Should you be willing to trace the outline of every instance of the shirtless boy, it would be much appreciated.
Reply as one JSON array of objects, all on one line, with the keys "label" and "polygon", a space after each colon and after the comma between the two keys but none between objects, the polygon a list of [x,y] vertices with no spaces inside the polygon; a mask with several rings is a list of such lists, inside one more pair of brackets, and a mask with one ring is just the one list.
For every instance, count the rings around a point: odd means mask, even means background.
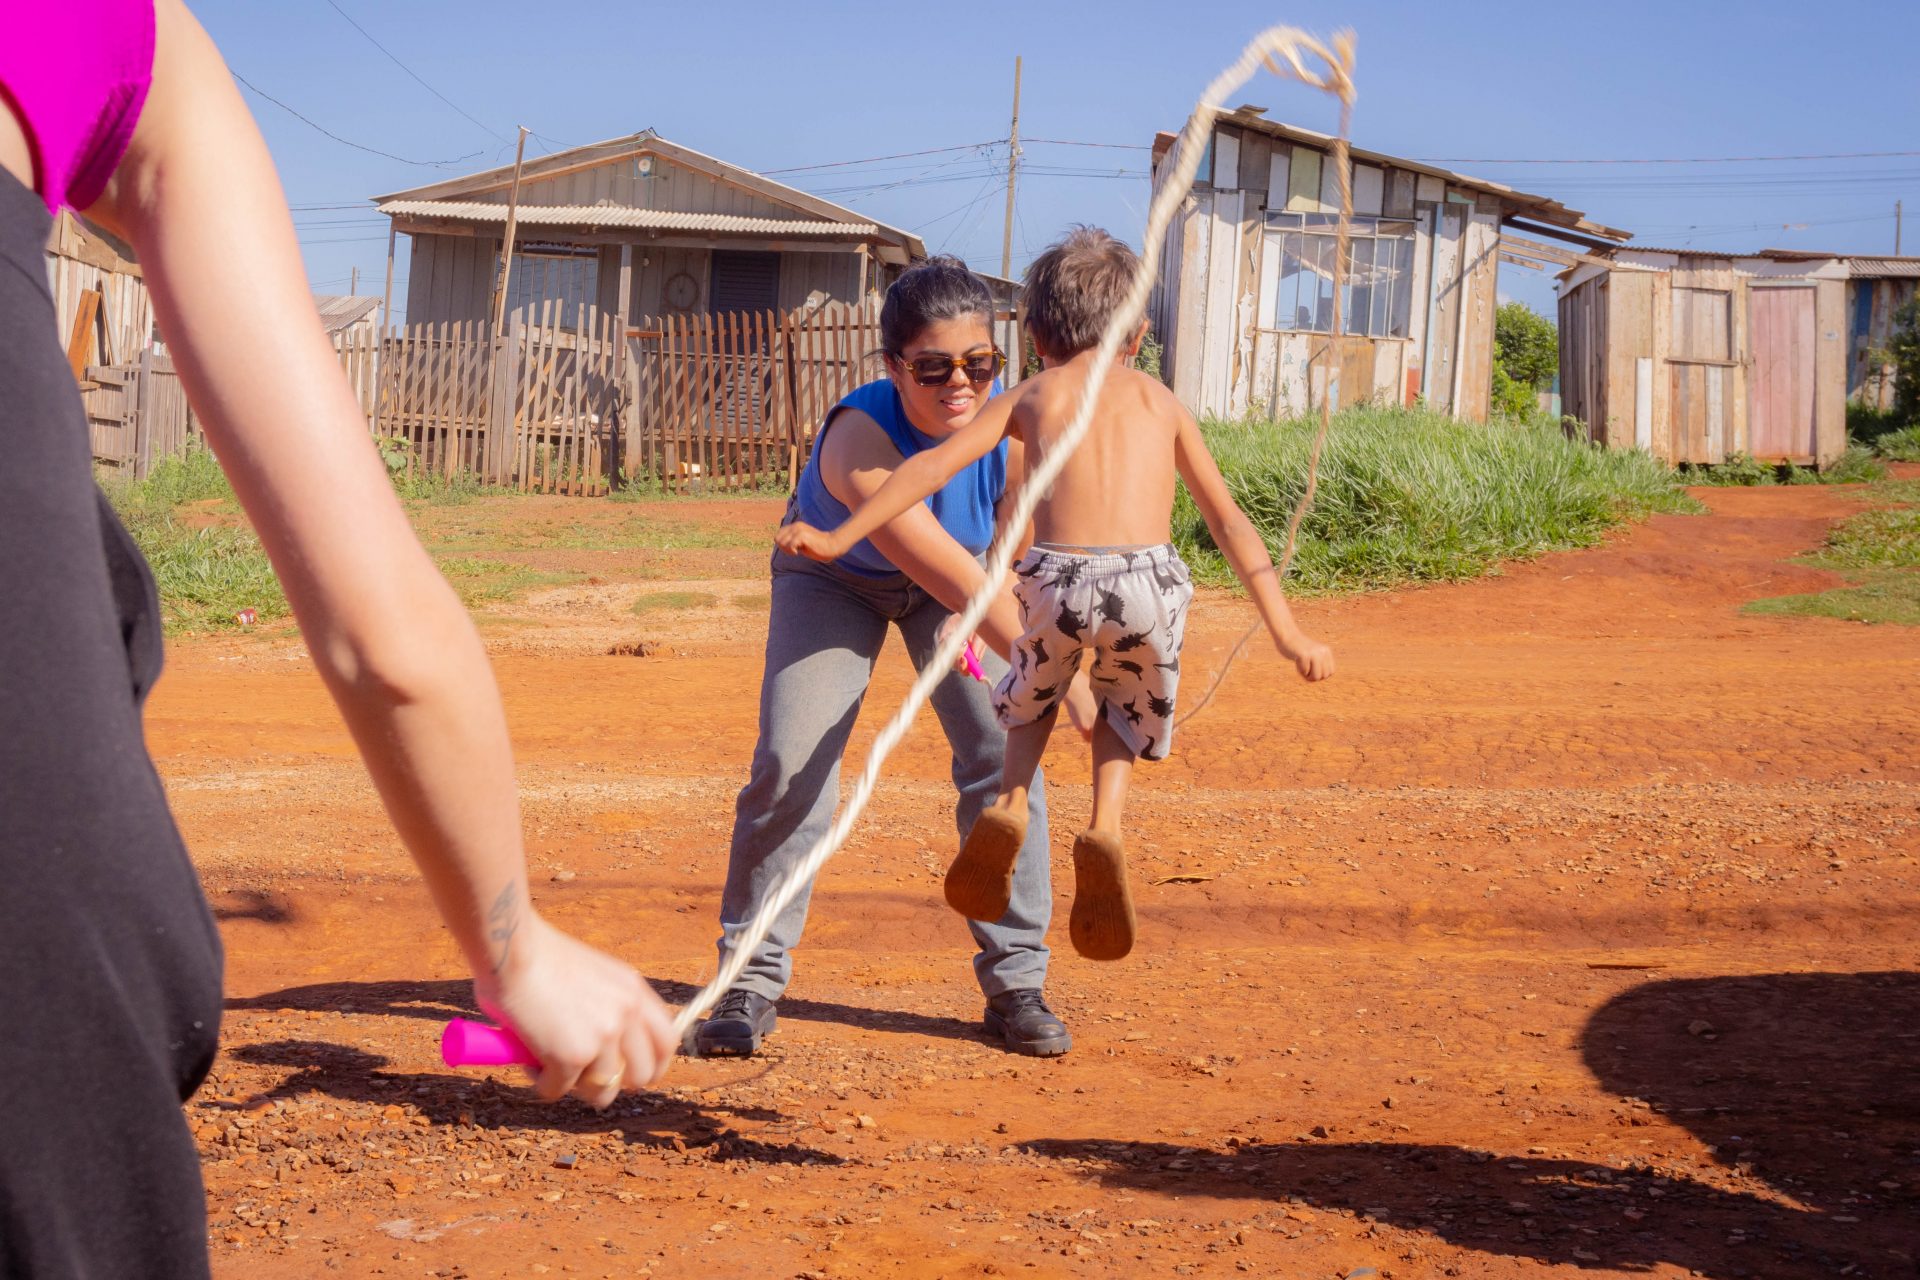
[{"label": "shirtless boy", "polygon": [[[1006,908],[1014,862],[1026,831],[1027,793],[1054,724],[1058,707],[1085,649],[1093,649],[1092,684],[1102,709],[1093,737],[1094,793],[1091,827],[1074,841],[1075,892],[1069,932],[1077,952],[1094,960],[1118,960],[1133,947],[1135,923],[1121,836],[1122,811],[1135,759],[1164,760],[1171,744],[1184,622],[1192,591],[1189,571],[1169,541],[1176,475],[1186,483],[1217,545],[1249,592],[1279,652],[1310,682],[1334,673],[1332,650],[1297,627],[1259,532],[1233,501],[1194,420],[1161,382],[1128,366],[1146,332],[1142,323],[1101,389],[1091,428],[1035,511],[1033,546],[1015,567],[1024,628],[1011,669],[996,688],[996,713],[1010,732],[999,798],[978,818],[945,880],[948,904],[972,919],[997,920]],[[792,523],[777,536],[783,550],[833,560],[1011,435],[1025,443],[1030,471],[1056,446],[1092,373],[1100,336],[1128,290],[1138,263],[1133,251],[1104,231],[1080,226],[1034,261],[1026,275],[1027,328],[1045,369],[987,404],[966,428],[902,464],[888,481],[831,533]]]}]

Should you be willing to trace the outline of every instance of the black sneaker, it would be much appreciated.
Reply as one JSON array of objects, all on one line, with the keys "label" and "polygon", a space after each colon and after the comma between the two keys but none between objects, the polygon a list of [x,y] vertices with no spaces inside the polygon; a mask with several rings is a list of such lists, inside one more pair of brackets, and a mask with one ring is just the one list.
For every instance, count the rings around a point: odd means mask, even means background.
[{"label": "black sneaker", "polygon": [[754,992],[743,989],[733,989],[723,996],[707,1019],[697,1029],[694,1039],[696,1053],[700,1056],[751,1056],[757,1051],[764,1036],[773,1032],[777,1025],[774,1002]]},{"label": "black sneaker", "polygon": [[1059,1056],[1072,1048],[1071,1037],[1063,1022],[1050,1010],[1039,989],[1015,989],[990,998],[983,1018],[987,1032],[1001,1038],[1009,1051],[1034,1056]]}]

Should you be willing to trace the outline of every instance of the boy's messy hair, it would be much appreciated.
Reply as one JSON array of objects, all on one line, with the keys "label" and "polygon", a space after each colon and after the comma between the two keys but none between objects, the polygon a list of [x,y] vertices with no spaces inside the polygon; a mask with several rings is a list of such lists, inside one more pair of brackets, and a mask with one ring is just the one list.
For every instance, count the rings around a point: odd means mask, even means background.
[{"label": "boy's messy hair", "polygon": [[1063,239],[1048,247],[1030,264],[1025,275],[1026,326],[1037,346],[1051,356],[1064,359],[1096,347],[1115,309],[1120,306],[1132,283],[1139,260],[1131,248],[1102,229],[1076,224]]}]

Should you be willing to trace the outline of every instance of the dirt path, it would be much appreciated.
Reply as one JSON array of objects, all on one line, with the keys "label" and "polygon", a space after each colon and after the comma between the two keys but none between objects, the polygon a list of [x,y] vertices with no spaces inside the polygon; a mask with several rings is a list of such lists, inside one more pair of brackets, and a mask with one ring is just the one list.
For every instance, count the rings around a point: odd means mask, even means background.
[{"label": "dirt path", "polygon": [[[1711,517],[1660,517],[1593,551],[1558,555],[1473,585],[1304,604],[1303,616],[1340,651],[1341,677],[1311,690],[1256,648],[1167,763],[1142,774],[1131,845],[1143,922],[1134,959],[1100,967],[1074,957],[1060,928],[1049,994],[1076,1034],[1075,1052],[1053,1063],[1011,1058],[981,1037],[963,927],[938,900],[954,837],[938,731],[916,729],[859,836],[823,878],[779,1032],[753,1062],[681,1062],[664,1091],[596,1113],[533,1104],[510,1074],[449,1073],[434,1053],[438,1020],[466,1008],[467,990],[306,662],[293,648],[254,637],[178,645],[148,720],[153,746],[228,933],[231,1010],[216,1079],[190,1109],[204,1148],[219,1276],[732,1276],[1442,1276],[1913,1277],[1920,1243],[1920,981],[1912,955],[1920,853],[1920,639],[1907,630],[1740,615],[1747,599],[1821,588],[1832,576],[1785,562],[1860,503],[1843,490],[1708,491]],[[708,974],[732,799],[752,746],[764,604],[763,553],[712,537],[682,553],[597,553],[592,582],[532,598],[488,627],[516,732],[539,901],[562,924],[635,960],[676,1000]],[[1243,603],[1215,596],[1195,605],[1188,667],[1198,685],[1251,616]],[[1059,748],[1049,762],[1059,846],[1086,813],[1084,758]],[[730,502],[673,517],[751,545],[779,505]],[[458,520],[612,520],[584,502],[465,510]],[[700,610],[630,613],[636,595],[692,580],[716,601]],[[884,660],[854,751],[906,688],[898,648]],[[1061,921],[1072,877],[1055,874]]]}]

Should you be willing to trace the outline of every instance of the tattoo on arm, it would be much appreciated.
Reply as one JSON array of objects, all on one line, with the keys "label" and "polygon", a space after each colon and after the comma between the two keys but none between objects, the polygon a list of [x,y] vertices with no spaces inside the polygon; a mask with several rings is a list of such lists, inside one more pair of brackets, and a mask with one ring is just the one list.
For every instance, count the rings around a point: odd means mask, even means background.
[{"label": "tattoo on arm", "polygon": [[487,920],[487,935],[493,951],[493,968],[496,975],[504,968],[514,936],[521,922],[521,904],[522,890],[519,881],[515,879],[504,888],[489,910]]}]

